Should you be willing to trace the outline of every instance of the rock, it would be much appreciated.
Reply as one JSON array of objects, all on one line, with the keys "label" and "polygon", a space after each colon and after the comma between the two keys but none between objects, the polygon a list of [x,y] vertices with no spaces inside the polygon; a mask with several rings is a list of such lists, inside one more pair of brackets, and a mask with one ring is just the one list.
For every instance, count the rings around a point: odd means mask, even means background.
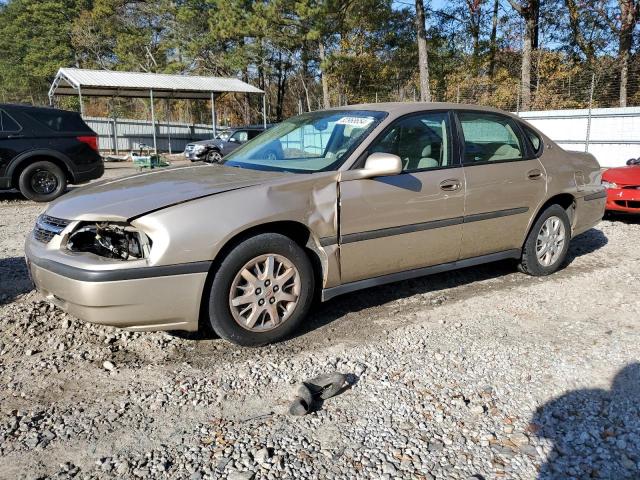
[{"label": "rock", "polygon": [[514,434],[513,434],[509,437],[510,441],[514,443],[517,446],[525,445],[529,443],[529,439],[525,434],[521,433],[516,433]]},{"label": "rock", "polygon": [[231,471],[230,471],[227,477],[228,480],[251,480],[254,478],[255,474],[254,472],[244,471],[233,470]]},{"label": "rock", "polygon": [[475,415],[482,415],[485,411],[485,409],[483,405],[472,405],[469,409],[470,412]]},{"label": "rock", "polygon": [[261,448],[263,449],[260,449],[254,453],[254,460],[260,464],[265,463],[265,461],[269,459],[271,456],[269,449],[265,448]]},{"label": "rock", "polygon": [[102,365],[104,369],[108,371],[112,371],[115,369],[115,365],[110,361],[106,360],[108,361],[104,361]]},{"label": "rock", "polygon": [[397,471],[396,467],[392,464],[388,462],[383,462],[382,466],[382,470],[384,474],[395,475]]}]

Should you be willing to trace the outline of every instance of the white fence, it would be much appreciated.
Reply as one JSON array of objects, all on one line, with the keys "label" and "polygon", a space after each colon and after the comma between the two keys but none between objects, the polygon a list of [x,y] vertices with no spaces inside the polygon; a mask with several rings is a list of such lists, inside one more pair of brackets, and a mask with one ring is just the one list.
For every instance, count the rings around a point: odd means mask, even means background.
[{"label": "white fence", "polygon": [[[570,150],[587,151],[595,155],[602,166],[609,167],[624,165],[628,159],[640,157],[640,107],[582,110],[564,110],[520,112],[520,116],[538,128],[565,149]],[[139,149],[141,144],[153,145],[153,129],[150,121],[96,117],[86,117],[85,120],[99,136],[99,146],[101,150],[114,151],[125,152]],[[212,125],[157,122],[156,129],[158,151],[181,153],[188,142],[212,138]]]},{"label": "white fence", "polygon": [[566,110],[519,112],[519,115],[544,133],[566,150],[588,151],[595,156],[602,167],[611,167],[624,165],[628,159],[640,157],[640,107],[629,107],[625,108],[604,108],[600,109]]},{"label": "white fence", "polygon": [[[84,117],[85,122],[98,134],[100,150],[120,153],[139,150],[141,145],[153,146],[153,128],[150,121],[119,118],[115,119],[102,117]],[[159,151],[177,153],[183,151],[188,142],[212,138],[212,125],[156,122],[156,129],[157,147]]]}]

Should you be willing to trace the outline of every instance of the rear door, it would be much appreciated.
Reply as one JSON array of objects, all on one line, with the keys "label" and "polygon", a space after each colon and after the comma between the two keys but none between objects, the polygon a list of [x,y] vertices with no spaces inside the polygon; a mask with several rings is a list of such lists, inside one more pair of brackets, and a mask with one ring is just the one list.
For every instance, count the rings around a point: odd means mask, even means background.
[{"label": "rear door", "polygon": [[459,162],[458,149],[453,148],[452,117],[448,111],[435,112],[429,111],[400,118],[391,124],[369,147],[363,157],[375,152],[387,152],[400,156],[403,162],[403,173],[392,176],[344,181],[340,183],[340,246],[341,278],[343,283],[455,261],[459,256],[464,205],[464,177]]},{"label": "rear door", "polygon": [[0,108],[0,177],[5,176],[7,167],[9,163],[15,156],[28,147],[23,139],[23,130],[21,125],[6,111]]},{"label": "rear door", "polygon": [[507,116],[496,113],[473,111],[457,111],[457,115],[461,143],[463,147],[463,166],[466,183],[465,211],[461,253],[461,259],[497,252],[521,248],[530,220],[546,196],[546,174],[541,162],[535,157],[516,122]]}]

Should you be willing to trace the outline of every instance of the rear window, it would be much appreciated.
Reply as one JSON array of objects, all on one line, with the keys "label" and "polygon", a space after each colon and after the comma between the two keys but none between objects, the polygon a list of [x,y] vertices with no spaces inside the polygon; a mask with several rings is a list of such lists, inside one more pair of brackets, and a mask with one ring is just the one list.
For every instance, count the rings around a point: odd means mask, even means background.
[{"label": "rear window", "polygon": [[19,124],[3,110],[0,110],[0,132],[16,132],[22,129]]},{"label": "rear window", "polygon": [[26,114],[38,122],[45,125],[52,130],[60,132],[92,132],[91,130],[77,113],[51,109],[53,110],[36,110],[25,112]]}]

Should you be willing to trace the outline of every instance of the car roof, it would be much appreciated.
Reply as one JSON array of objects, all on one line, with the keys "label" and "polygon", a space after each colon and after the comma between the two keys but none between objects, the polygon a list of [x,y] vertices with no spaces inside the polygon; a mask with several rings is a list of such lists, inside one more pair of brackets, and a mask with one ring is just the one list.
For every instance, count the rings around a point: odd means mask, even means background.
[{"label": "car roof", "polygon": [[240,130],[250,130],[261,131],[265,129],[262,127],[233,127],[226,131],[227,132],[234,132]]},{"label": "car roof", "polygon": [[77,114],[78,112],[51,107],[45,106],[35,106],[27,104],[0,103],[0,108],[7,109],[17,110],[40,111],[55,111],[69,113],[73,114]]},{"label": "car roof", "polygon": [[510,116],[514,116],[512,113],[491,107],[467,104],[446,102],[384,102],[382,103],[374,103],[356,104],[332,108],[329,110],[368,110],[385,112],[400,115],[428,110],[467,110],[494,113],[505,114]]}]

